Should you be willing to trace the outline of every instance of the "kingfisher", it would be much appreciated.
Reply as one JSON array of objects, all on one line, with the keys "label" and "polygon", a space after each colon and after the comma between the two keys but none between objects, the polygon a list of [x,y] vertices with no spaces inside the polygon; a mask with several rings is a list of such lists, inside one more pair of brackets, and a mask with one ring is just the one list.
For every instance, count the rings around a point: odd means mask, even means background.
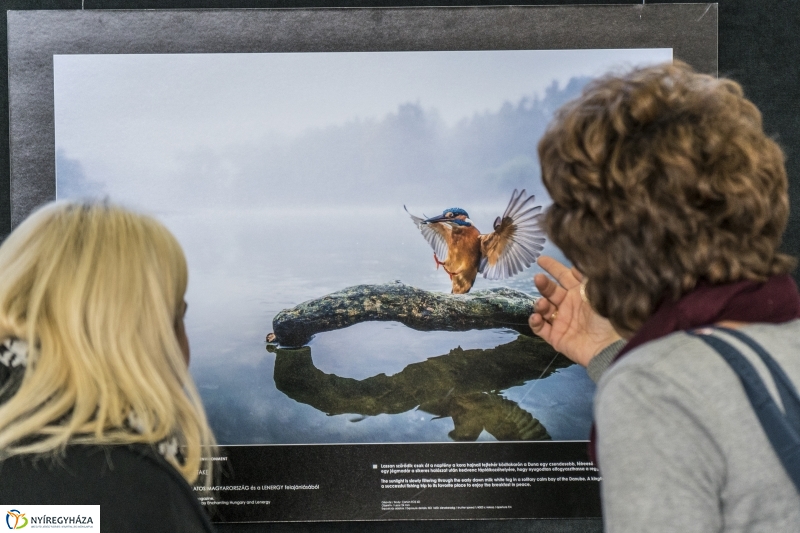
[{"label": "kingfisher", "polygon": [[509,278],[530,266],[541,254],[546,239],[539,223],[542,205],[535,205],[535,196],[515,189],[503,214],[495,219],[492,233],[483,234],[476,228],[465,210],[457,207],[445,209],[441,215],[425,219],[412,214],[403,206],[434,251],[434,258],[437,270],[441,265],[452,280],[452,294],[463,294],[469,292],[479,272],[487,279],[502,279]]}]

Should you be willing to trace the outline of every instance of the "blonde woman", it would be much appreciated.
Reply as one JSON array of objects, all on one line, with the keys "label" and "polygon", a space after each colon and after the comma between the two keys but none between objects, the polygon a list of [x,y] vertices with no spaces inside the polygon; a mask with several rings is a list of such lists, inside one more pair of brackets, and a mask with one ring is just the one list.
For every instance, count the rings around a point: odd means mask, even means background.
[{"label": "blonde woman", "polygon": [[198,481],[199,472],[211,473],[208,457],[216,445],[188,370],[189,349],[183,324],[188,269],[181,248],[169,231],[154,219],[103,203],[54,203],[37,210],[0,245],[0,463],[0,502],[27,504],[100,504],[103,531],[159,531],[180,532],[214,531],[189,484]]}]

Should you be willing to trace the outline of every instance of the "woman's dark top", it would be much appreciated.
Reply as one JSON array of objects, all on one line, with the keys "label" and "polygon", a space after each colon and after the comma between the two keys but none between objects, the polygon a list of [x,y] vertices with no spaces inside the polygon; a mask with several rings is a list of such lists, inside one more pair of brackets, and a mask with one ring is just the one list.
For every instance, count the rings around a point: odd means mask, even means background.
[{"label": "woman's dark top", "polygon": [[50,458],[23,456],[10,458],[0,464],[0,501],[10,504],[48,505],[53,504],[100,505],[101,531],[111,533],[146,532],[159,533],[180,533],[213,532],[214,529],[189,485],[176,469],[146,445],[119,446],[70,445],[64,457]]},{"label": "woman's dark top", "polygon": [[[192,489],[182,476],[153,446],[138,444],[109,446],[87,445],[69,445],[64,456],[14,456],[0,463],[0,503],[25,505],[100,505],[100,523],[102,532],[115,533],[211,533],[215,531]],[[14,381],[20,378],[26,362],[25,345],[6,341],[0,344],[0,387],[7,385],[0,395],[0,403],[16,390]]]}]

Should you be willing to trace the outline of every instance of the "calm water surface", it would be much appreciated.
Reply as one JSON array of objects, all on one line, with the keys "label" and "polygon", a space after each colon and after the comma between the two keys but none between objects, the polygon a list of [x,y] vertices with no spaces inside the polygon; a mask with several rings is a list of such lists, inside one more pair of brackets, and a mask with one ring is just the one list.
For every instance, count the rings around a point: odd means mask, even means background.
[{"label": "calm water surface", "polygon": [[[208,211],[157,215],[177,236],[185,250],[190,269],[186,323],[192,347],[191,369],[202,396],[212,426],[221,444],[353,443],[358,442],[431,442],[459,440],[587,439],[594,386],[583,369],[527,342],[511,330],[452,332],[417,332],[395,322],[359,324],[346,329],[319,334],[303,350],[266,351],[264,338],[272,329],[271,320],[280,310],[355,284],[400,281],[423,289],[449,292],[448,276],[435,268],[431,250],[402,209],[344,210],[281,211],[278,205],[269,212]],[[532,277],[535,267],[510,280],[489,282],[479,277],[474,290],[506,285],[533,294]],[[470,213],[480,229],[489,230],[494,213]],[[547,248],[546,253],[560,257],[558,250]]]}]

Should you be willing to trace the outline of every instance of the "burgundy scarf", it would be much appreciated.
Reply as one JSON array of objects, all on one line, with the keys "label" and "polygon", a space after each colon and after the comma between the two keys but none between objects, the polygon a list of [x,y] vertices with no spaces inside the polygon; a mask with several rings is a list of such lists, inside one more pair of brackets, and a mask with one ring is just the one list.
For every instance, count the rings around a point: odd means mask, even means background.
[{"label": "burgundy scarf", "polygon": [[[629,341],[616,357],[613,364],[639,346],[677,331],[688,330],[725,321],[752,323],[783,323],[800,317],[800,295],[793,279],[788,275],[770,277],[765,283],[746,280],[722,285],[699,284],[696,289],[674,302],[670,301],[661,304],[656,311],[643,325]],[[597,434],[593,423],[590,436],[589,453],[592,460],[597,464],[596,452]]]}]

